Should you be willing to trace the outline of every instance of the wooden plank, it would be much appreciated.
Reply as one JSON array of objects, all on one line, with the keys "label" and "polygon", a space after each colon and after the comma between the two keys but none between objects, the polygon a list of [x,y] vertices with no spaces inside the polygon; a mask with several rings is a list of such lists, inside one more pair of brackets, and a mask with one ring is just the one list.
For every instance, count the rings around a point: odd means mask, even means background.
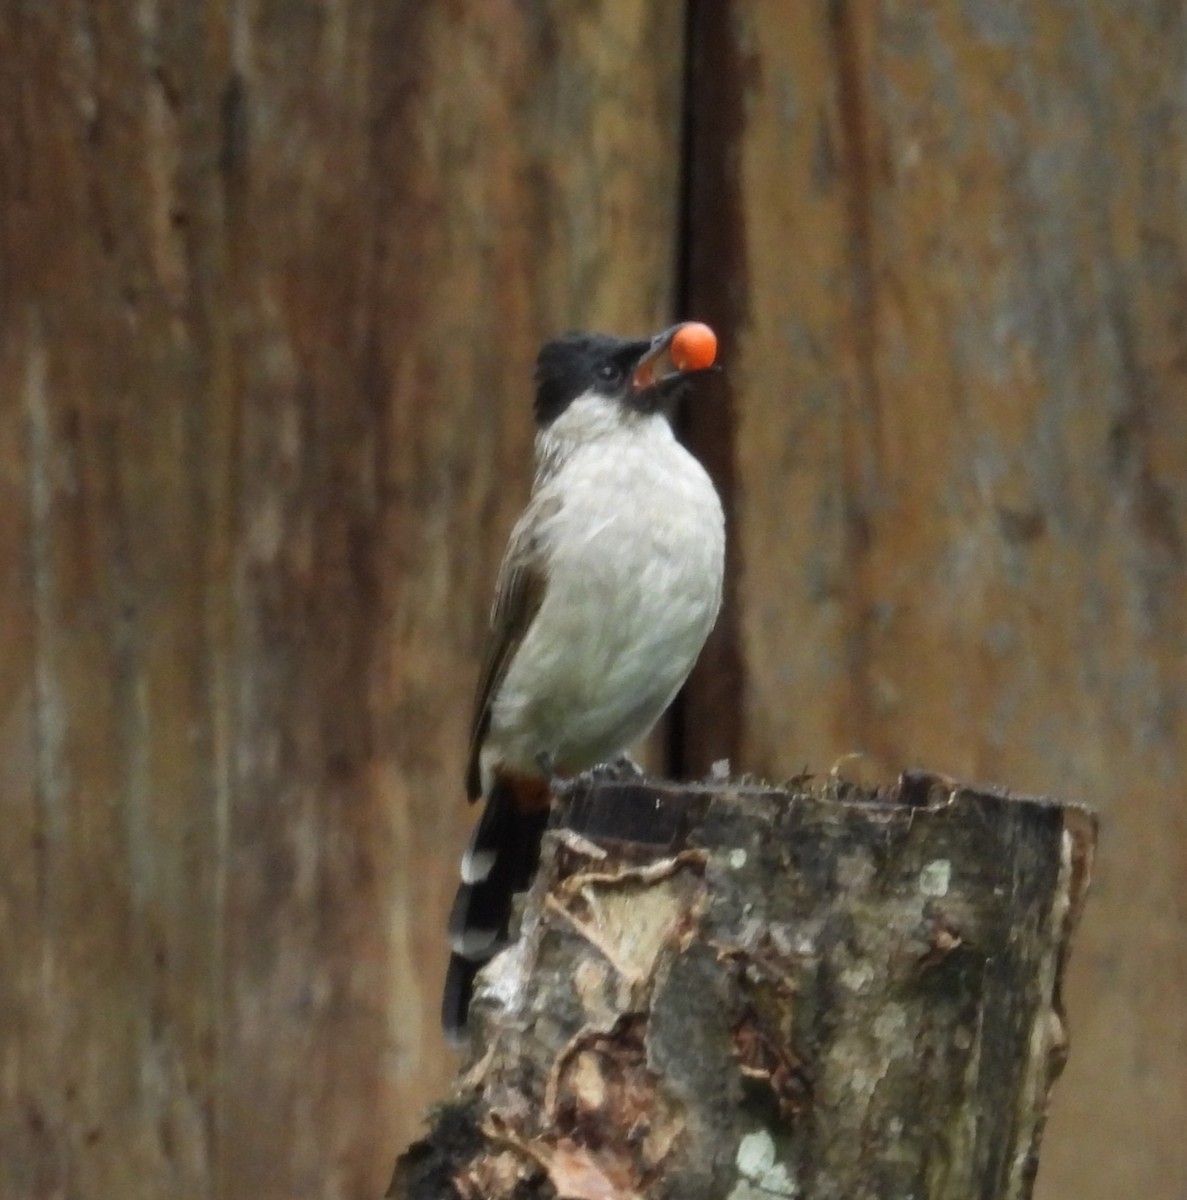
[{"label": "wooden plank", "polygon": [[469,820],[458,791],[474,681],[493,581],[508,530],[526,498],[530,467],[530,374],[539,340],[569,327],[654,330],[668,318],[676,256],[683,5],[605,2],[580,5],[487,5],[452,14],[443,6],[425,6],[412,39],[406,24],[393,24],[377,38],[374,108],[381,118],[374,150],[377,187],[374,380],[384,406],[384,456],[377,469],[386,503],[382,512],[384,645],[376,682],[378,770],[394,818],[401,861],[412,866],[397,877],[391,935],[402,956],[392,978],[394,1087],[388,1109],[396,1119],[387,1148],[415,1135],[424,1105],[440,1096],[456,1061],[440,1049],[437,1009],[444,921],[456,882],[457,857]]},{"label": "wooden plank", "polygon": [[204,568],[217,524],[208,512],[223,485],[204,451],[219,416],[203,406],[203,355],[188,313],[185,209],[162,188],[171,182],[178,119],[164,73],[136,60],[144,35],[123,5],[97,5],[87,11],[8,9],[0,36],[5,120],[3,191],[3,373],[6,500],[2,521],[10,586],[3,589],[4,761],[4,928],[18,945],[5,948],[0,1191],[13,1195],[209,1193],[220,951],[211,915],[218,879],[218,775]]},{"label": "wooden plank", "polygon": [[0,980],[5,1070],[0,1081],[0,1189],[23,1195],[285,1197],[379,1194],[391,1159],[453,1068],[436,1031],[445,914],[468,818],[460,785],[467,713],[494,569],[529,482],[531,361],[540,338],[578,324],[638,332],[662,325],[671,308],[678,222],[683,3],[635,0],[564,5],[199,4],[183,0],[135,8],[102,0],[86,7],[8,8],[0,19],[3,294],[2,394],[24,398],[0,422],[0,547],[12,554],[12,585],[0,597],[0,652],[10,686],[3,711],[3,951],[21,966]]},{"label": "wooden plank", "polygon": [[[1039,1196],[1169,1195],[1186,1175],[1187,1049],[1176,1013],[1187,982],[1187,953],[1176,929],[1183,903],[1185,813],[1176,785],[1187,770],[1187,601],[1182,530],[1187,500],[1187,423],[1182,335],[1187,299],[1187,233],[1182,204],[1184,14],[1161,5],[1064,7],[905,4],[703,5],[694,29],[694,164],[729,155],[737,183],[723,201],[705,165],[692,199],[694,251],[691,300],[724,329],[733,426],[725,440],[705,410],[693,437],[707,448],[727,444],[734,528],[729,695],[740,715],[722,729],[720,697],[692,701],[686,731],[690,767],[729,752],[736,766],[777,777],[860,750],[878,775],[913,762],[1040,792],[1057,789],[1101,808],[1106,822],[1095,892],[1070,982],[1072,1061],[1055,1101]],[[723,295],[708,245],[721,247],[730,287]]]}]

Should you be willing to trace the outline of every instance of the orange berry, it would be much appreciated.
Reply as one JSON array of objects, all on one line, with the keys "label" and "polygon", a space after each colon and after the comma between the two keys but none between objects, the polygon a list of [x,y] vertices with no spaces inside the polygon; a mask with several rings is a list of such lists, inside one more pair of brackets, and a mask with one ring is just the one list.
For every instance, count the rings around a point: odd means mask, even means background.
[{"label": "orange berry", "polygon": [[670,355],[673,363],[677,370],[684,371],[702,370],[712,365],[716,359],[717,349],[717,339],[712,329],[707,325],[697,322],[688,322],[680,326],[673,337],[670,349]]}]

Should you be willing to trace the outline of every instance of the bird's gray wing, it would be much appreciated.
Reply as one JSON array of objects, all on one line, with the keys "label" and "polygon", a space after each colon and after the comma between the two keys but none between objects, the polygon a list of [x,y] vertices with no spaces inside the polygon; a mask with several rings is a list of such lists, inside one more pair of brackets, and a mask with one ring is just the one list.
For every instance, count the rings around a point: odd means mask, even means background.
[{"label": "bird's gray wing", "polygon": [[540,498],[532,501],[513,530],[498,578],[483,661],[475,697],[466,780],[467,793],[471,801],[481,796],[480,753],[490,722],[492,704],[513,658],[541,607],[547,588],[547,575],[542,555],[539,534],[540,524],[558,511],[559,501],[554,497]]}]

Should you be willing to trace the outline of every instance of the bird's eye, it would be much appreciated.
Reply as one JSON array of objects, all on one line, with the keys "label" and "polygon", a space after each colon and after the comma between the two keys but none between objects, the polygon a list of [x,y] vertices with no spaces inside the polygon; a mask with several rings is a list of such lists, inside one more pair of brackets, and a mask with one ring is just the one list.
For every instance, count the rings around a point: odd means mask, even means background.
[{"label": "bird's eye", "polygon": [[612,384],[616,384],[622,381],[623,377],[623,368],[619,365],[611,362],[602,364],[597,370],[597,376],[601,381]]}]

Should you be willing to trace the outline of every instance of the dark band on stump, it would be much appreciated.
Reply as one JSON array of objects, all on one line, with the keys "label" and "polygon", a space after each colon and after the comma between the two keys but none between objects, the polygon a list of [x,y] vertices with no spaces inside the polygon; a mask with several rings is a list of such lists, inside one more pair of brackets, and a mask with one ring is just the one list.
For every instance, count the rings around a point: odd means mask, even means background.
[{"label": "dark band on stump", "polygon": [[1063,1065],[1067,1048],[1060,989],[1070,938],[1083,901],[1095,837],[1095,820],[1082,808],[967,788],[940,777],[915,773],[876,793],[839,782],[793,791],[745,786],[602,783],[580,788],[558,805],[517,944],[483,971],[472,1015],[472,1051],[450,1101],[434,1113],[428,1133],[398,1161],[389,1196],[601,1200],[639,1197],[724,1198],[1020,1200],[1030,1195],[1051,1085]]}]

